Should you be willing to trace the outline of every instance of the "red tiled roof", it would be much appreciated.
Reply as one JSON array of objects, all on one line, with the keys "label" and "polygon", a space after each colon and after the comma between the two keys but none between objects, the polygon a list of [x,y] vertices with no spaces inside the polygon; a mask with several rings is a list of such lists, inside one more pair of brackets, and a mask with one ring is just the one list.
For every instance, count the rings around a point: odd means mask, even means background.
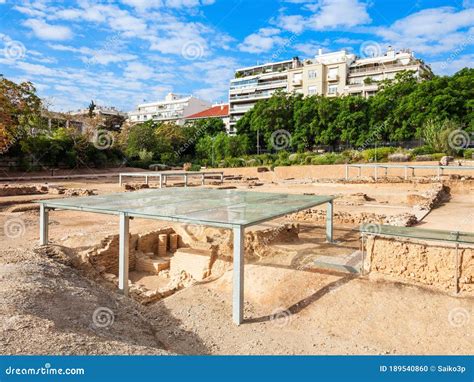
[{"label": "red tiled roof", "polygon": [[207,118],[218,117],[222,118],[223,117],[227,117],[229,114],[229,105],[227,104],[225,105],[218,105],[194,114],[185,117],[185,119],[196,119]]}]

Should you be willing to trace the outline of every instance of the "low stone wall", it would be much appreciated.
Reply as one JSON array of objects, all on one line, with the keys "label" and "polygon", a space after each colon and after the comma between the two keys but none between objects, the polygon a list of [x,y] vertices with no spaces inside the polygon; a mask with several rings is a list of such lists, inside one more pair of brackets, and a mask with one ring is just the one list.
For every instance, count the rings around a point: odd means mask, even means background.
[{"label": "low stone wall", "polygon": [[456,249],[451,247],[414,241],[369,236],[366,241],[366,256],[364,266],[365,271],[386,276],[393,280],[415,284],[431,286],[444,291],[454,292],[457,287],[459,291],[474,294],[474,248],[458,248],[458,278],[456,282]]},{"label": "low stone wall", "polygon": [[[388,215],[365,212],[357,213],[353,213],[342,211],[335,211],[333,218],[335,223],[340,224],[345,224],[358,225],[366,223],[379,224],[384,224],[398,226],[412,226],[417,223],[417,219],[415,215],[410,213],[406,213],[394,215]],[[302,211],[292,215],[290,215],[291,220],[303,222],[326,222],[326,210],[314,208]]]},{"label": "low stone wall", "polygon": [[[103,239],[100,244],[90,249],[87,254],[89,261],[98,271],[118,275],[119,257],[119,235],[110,235]],[[158,242],[160,234],[171,234],[175,231],[171,228],[164,228],[159,230],[142,234],[131,234],[129,242],[129,270],[135,270],[137,252],[158,254]]]}]

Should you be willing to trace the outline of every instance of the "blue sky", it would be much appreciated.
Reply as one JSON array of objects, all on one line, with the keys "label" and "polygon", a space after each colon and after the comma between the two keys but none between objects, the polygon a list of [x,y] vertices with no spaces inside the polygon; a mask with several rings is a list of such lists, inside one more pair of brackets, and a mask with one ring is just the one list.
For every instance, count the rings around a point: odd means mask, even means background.
[{"label": "blue sky", "polygon": [[39,94],[53,109],[65,111],[86,107],[92,98],[98,104],[118,107],[129,112],[140,102],[160,99],[168,92],[193,94],[213,102],[226,100],[229,80],[236,68],[272,61],[288,59],[296,55],[305,58],[314,56],[319,48],[329,52],[344,48],[360,56],[365,56],[384,51],[389,44],[397,48],[410,48],[439,74],[451,74],[463,67],[474,67],[474,0],[439,1],[329,0],[150,0],[96,1],[0,0],[0,73],[15,81],[30,80],[36,85]]}]

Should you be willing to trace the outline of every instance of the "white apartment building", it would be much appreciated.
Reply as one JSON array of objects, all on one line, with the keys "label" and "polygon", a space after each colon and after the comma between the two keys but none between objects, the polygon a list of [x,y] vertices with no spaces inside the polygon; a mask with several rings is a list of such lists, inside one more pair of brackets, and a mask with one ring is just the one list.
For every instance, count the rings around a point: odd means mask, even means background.
[{"label": "white apartment building", "polygon": [[406,70],[414,71],[416,76],[420,77],[423,72],[429,70],[423,62],[415,58],[414,54],[406,49],[396,53],[390,46],[385,54],[376,57],[359,59],[356,55],[348,53],[344,50],[326,53],[319,50],[317,55],[312,59],[301,61],[296,57],[291,60],[238,69],[235,73],[235,78],[230,81],[229,99],[230,109],[230,126],[233,127],[246,111],[250,110],[258,100],[269,98],[277,90],[299,93],[307,96],[316,94],[331,97],[351,94],[368,97],[376,93],[378,89],[378,82],[384,79],[393,79],[396,73]]},{"label": "white apartment building", "polygon": [[128,115],[130,122],[135,123],[144,122],[150,120],[165,122],[174,122],[178,124],[183,125],[185,121],[185,117],[202,111],[209,108],[213,105],[206,101],[197,98],[193,96],[186,96],[169,93],[163,101],[140,104],[137,106],[137,110],[128,113]]},{"label": "white apartment building", "polygon": [[270,98],[277,90],[288,91],[288,71],[292,68],[301,65],[298,57],[290,60],[238,69],[235,74],[235,78],[230,81],[229,100],[230,128],[232,130],[238,120],[244,115],[246,111],[250,110],[258,100]]},{"label": "white apartment building", "polygon": [[346,85],[344,91],[345,94],[359,95],[367,97],[375,94],[378,90],[378,82],[387,79],[393,79],[398,72],[406,70],[413,71],[416,77],[420,78],[424,72],[429,72],[430,70],[423,62],[415,58],[414,53],[409,50],[402,50],[396,53],[390,46],[385,54],[381,56],[370,58],[358,59],[350,66]]}]

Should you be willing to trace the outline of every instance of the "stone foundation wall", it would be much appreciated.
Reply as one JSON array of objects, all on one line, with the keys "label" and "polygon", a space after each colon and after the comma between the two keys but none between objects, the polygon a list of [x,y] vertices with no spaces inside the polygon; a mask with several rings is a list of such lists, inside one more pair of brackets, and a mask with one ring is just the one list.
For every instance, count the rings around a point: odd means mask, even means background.
[{"label": "stone foundation wall", "polygon": [[[454,292],[456,288],[456,251],[454,247],[429,244],[419,242],[370,236],[366,241],[366,255],[364,267],[366,272],[372,272],[388,276],[392,279],[408,283],[431,286],[445,291]],[[458,253],[458,278],[457,283],[459,291],[474,294],[474,248],[464,248],[460,247]]]},{"label": "stone foundation wall", "polygon": [[[335,224],[345,224],[358,225],[366,223],[381,224],[400,226],[412,226],[417,223],[417,219],[415,215],[410,213],[406,213],[394,215],[388,215],[365,212],[357,213],[353,213],[342,211],[335,211],[333,217]],[[326,210],[318,209],[314,209],[308,209],[289,216],[291,216],[292,221],[311,222],[326,222]]]},{"label": "stone foundation wall", "polygon": [[[91,249],[87,254],[90,263],[97,269],[102,272],[118,275],[119,257],[119,235],[111,235],[103,239],[100,244]],[[160,234],[170,234],[175,232],[172,228],[164,228],[159,230],[142,234],[131,234],[129,242],[129,270],[135,270],[137,252],[158,254],[158,238]]]}]

